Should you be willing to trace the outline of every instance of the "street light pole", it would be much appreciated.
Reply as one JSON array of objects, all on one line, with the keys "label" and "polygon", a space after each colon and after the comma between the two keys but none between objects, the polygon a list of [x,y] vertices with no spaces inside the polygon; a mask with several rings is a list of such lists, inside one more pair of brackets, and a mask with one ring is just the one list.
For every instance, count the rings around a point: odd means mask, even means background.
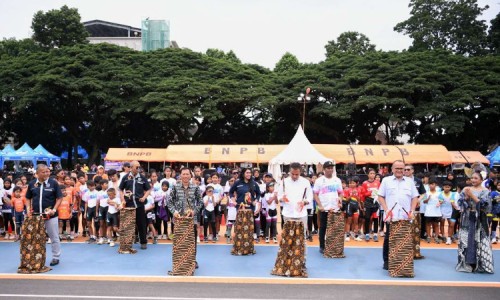
[{"label": "street light pole", "polygon": [[303,102],[302,121],[302,128],[305,132],[305,117],[306,107],[306,103],[310,101],[311,99],[309,95],[311,90],[308,86],[308,88],[306,88],[306,92],[305,94],[301,93],[297,99],[300,104],[301,100]]}]

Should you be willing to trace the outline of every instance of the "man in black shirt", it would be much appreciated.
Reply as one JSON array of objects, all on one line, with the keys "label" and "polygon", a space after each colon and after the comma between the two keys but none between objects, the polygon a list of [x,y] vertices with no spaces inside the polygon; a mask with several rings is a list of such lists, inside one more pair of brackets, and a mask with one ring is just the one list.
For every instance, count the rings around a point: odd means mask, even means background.
[{"label": "man in black shirt", "polygon": [[130,163],[131,171],[123,176],[119,186],[121,201],[124,203],[126,208],[136,208],[136,224],[138,229],[141,247],[142,250],[147,249],[147,240],[146,236],[147,226],[147,221],[145,209],[146,200],[151,191],[151,187],[146,177],[140,174],[139,171],[140,165],[138,161],[134,161]]},{"label": "man in black shirt", "polygon": [[50,175],[50,170],[46,165],[38,164],[36,171],[36,178],[29,183],[26,195],[27,202],[26,202],[28,217],[35,215],[42,215],[46,218],[45,223],[46,231],[51,241],[52,253],[53,258],[50,264],[52,266],[58,265],[61,253],[59,235],[58,231],[59,227],[57,210],[61,202],[63,197],[61,189],[57,181],[49,177]]}]

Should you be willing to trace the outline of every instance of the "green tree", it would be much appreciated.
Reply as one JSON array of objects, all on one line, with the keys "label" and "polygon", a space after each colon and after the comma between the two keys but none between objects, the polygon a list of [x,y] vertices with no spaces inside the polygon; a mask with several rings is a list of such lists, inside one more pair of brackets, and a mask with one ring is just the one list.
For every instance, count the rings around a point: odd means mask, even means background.
[{"label": "green tree", "polygon": [[484,20],[477,19],[488,6],[480,7],[475,0],[411,0],[409,6],[411,9],[410,18],[397,24],[394,28],[395,31],[408,35],[413,39],[413,43],[409,50],[421,51],[435,49],[443,49],[452,51],[455,53],[465,55],[478,55],[484,53],[486,38],[486,31],[487,27]]},{"label": "green tree", "polygon": [[33,39],[42,46],[49,48],[69,46],[84,43],[88,43],[86,39],[89,34],[81,22],[81,18],[76,8],[70,8],[65,5],[58,9],[48,10],[47,12],[39,11],[35,14],[32,21]]},{"label": "green tree", "polygon": [[288,52],[286,52],[276,64],[274,71],[279,73],[280,72],[285,72],[298,69],[301,65],[299,61],[296,56]]},{"label": "green tree", "polygon": [[339,53],[346,53],[359,55],[363,55],[367,53],[375,51],[375,45],[370,43],[369,38],[365,35],[361,33],[353,31],[348,31],[340,34],[336,41],[333,40],[328,42],[329,43],[325,46],[326,52],[326,56],[327,58]]},{"label": "green tree", "polygon": [[218,59],[222,59],[236,63],[241,63],[240,59],[237,57],[235,53],[231,50],[227,53],[224,52],[224,51],[217,49],[209,48],[208,50],[207,48],[206,54],[207,56]]},{"label": "green tree", "polygon": [[0,43],[0,58],[4,55],[13,56],[19,56],[26,55],[30,53],[43,50],[43,49],[32,40],[34,39],[29,38],[21,40],[17,40],[13,38],[7,39],[4,38]]},{"label": "green tree", "polygon": [[488,42],[491,53],[498,54],[496,55],[500,54],[500,12],[495,18],[491,20],[491,25],[488,34]]}]

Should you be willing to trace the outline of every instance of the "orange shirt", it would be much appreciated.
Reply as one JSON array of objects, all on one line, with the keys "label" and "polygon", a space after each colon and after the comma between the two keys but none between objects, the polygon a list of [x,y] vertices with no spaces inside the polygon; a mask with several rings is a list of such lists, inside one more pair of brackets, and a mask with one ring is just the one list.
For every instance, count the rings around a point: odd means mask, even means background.
[{"label": "orange shirt", "polygon": [[14,207],[16,212],[23,212],[26,202],[25,198],[23,197],[18,198],[12,197],[12,203]]},{"label": "orange shirt", "polygon": [[68,193],[62,200],[57,210],[59,219],[66,220],[70,219],[71,217],[71,202],[72,196]]}]

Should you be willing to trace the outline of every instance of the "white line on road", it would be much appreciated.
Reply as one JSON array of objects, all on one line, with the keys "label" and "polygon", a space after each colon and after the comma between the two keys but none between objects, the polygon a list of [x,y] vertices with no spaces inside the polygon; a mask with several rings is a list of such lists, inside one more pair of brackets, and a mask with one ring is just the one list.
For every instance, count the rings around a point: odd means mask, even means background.
[{"label": "white line on road", "polygon": [[204,298],[182,297],[143,297],[121,296],[97,296],[75,295],[52,295],[30,294],[0,294],[0,298],[4,297],[7,298],[11,298],[15,297],[20,298],[52,298],[75,299],[127,299],[150,300],[179,300],[183,299],[190,300],[227,300],[232,299],[255,300],[286,300],[284,299],[262,299],[240,298]]}]

